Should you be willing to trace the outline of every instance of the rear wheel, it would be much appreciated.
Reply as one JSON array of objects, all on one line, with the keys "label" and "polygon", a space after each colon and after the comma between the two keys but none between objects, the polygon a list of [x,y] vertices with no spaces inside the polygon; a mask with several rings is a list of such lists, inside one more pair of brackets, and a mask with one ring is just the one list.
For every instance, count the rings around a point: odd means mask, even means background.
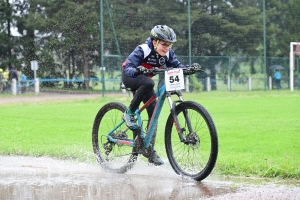
[{"label": "rear wheel", "polygon": [[[197,103],[190,101],[180,103],[176,107],[176,112],[180,126],[184,130],[183,135],[184,139],[189,142],[184,143],[180,141],[172,115],[170,114],[167,121],[165,131],[165,142],[166,152],[170,163],[175,172],[180,175],[190,177],[196,181],[200,181],[206,178],[210,174],[214,167],[217,159],[218,151],[218,143],[217,132],[213,121],[211,117],[204,107]],[[190,131],[188,127],[190,125],[193,131]]]},{"label": "rear wheel", "polygon": [[[126,106],[120,103],[116,102],[112,102],[103,106],[98,112],[94,120],[93,128],[92,133],[92,141],[94,153],[97,160],[106,170],[118,173],[123,173],[130,169],[137,158],[138,154],[135,152],[134,147],[112,142],[107,139],[106,135],[110,132],[122,122],[122,115],[126,110]],[[127,128],[125,123],[122,123],[110,136],[115,139],[130,140],[134,139],[136,132],[132,131]]]}]

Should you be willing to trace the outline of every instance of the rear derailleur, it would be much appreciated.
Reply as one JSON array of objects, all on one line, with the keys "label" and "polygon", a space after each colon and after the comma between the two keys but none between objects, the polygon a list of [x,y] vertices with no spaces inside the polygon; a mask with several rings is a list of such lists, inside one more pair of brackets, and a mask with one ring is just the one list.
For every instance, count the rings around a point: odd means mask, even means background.
[{"label": "rear derailleur", "polygon": [[[108,156],[112,150],[114,146],[114,145],[118,145],[120,146],[123,144],[117,144],[113,142],[108,140],[107,142],[103,144],[103,148],[105,149],[105,154]],[[112,133],[110,136],[114,139],[124,140],[128,139],[128,137],[126,133],[121,131],[117,131],[116,133]]]}]

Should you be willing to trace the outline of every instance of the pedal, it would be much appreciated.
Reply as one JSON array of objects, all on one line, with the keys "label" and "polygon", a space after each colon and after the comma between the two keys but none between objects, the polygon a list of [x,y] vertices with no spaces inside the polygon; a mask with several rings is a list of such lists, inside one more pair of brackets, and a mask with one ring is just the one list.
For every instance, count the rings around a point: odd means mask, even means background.
[{"label": "pedal", "polygon": [[149,158],[151,155],[152,151],[150,149],[152,148],[149,147],[148,149],[144,149],[144,151],[142,153],[143,156],[147,158]]}]

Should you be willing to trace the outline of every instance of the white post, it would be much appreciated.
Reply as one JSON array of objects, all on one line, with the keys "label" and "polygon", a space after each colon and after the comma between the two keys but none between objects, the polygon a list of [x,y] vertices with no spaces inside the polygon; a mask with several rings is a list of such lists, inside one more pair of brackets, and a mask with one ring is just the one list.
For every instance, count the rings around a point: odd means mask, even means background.
[{"label": "white post", "polygon": [[189,92],[189,78],[187,75],[185,78],[185,88],[186,92]]},{"label": "white post", "polygon": [[269,90],[272,90],[272,78],[273,77],[269,76]]},{"label": "white post", "polygon": [[229,75],[227,78],[227,87],[228,91],[231,91],[231,80]]},{"label": "white post", "polygon": [[35,87],[35,94],[39,94],[39,79],[37,78],[36,77],[34,85]]},{"label": "white post", "polygon": [[250,76],[248,79],[248,88],[250,92],[252,89],[252,80]]},{"label": "white post", "polygon": [[293,74],[293,70],[294,66],[293,68],[294,57],[293,52],[290,52],[290,90],[293,91],[293,76],[294,78]]},{"label": "white post", "polygon": [[211,91],[211,86],[210,77],[207,77],[207,91]]},{"label": "white post", "polygon": [[122,89],[122,91],[121,89],[122,93],[126,93],[126,89]]},{"label": "white post", "polygon": [[16,79],[12,79],[12,84],[11,88],[12,90],[12,94],[15,95],[17,94],[17,83]]}]

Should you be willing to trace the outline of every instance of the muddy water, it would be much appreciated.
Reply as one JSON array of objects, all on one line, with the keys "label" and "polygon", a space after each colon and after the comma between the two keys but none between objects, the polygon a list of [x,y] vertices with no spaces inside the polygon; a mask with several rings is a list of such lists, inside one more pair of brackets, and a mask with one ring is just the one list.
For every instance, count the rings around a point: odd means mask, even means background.
[{"label": "muddy water", "polygon": [[230,179],[222,177],[211,176],[200,183],[185,179],[175,174],[168,164],[161,167],[150,166],[140,161],[132,170],[125,174],[117,174],[107,173],[102,170],[98,164],[75,163],[70,161],[62,161],[49,158],[15,157],[0,156],[0,199],[31,199],[111,199],[115,200],[130,199],[137,199],[137,200],[150,199],[230,199],[300,199],[300,183],[296,181],[287,183],[261,180],[262,179]]}]

